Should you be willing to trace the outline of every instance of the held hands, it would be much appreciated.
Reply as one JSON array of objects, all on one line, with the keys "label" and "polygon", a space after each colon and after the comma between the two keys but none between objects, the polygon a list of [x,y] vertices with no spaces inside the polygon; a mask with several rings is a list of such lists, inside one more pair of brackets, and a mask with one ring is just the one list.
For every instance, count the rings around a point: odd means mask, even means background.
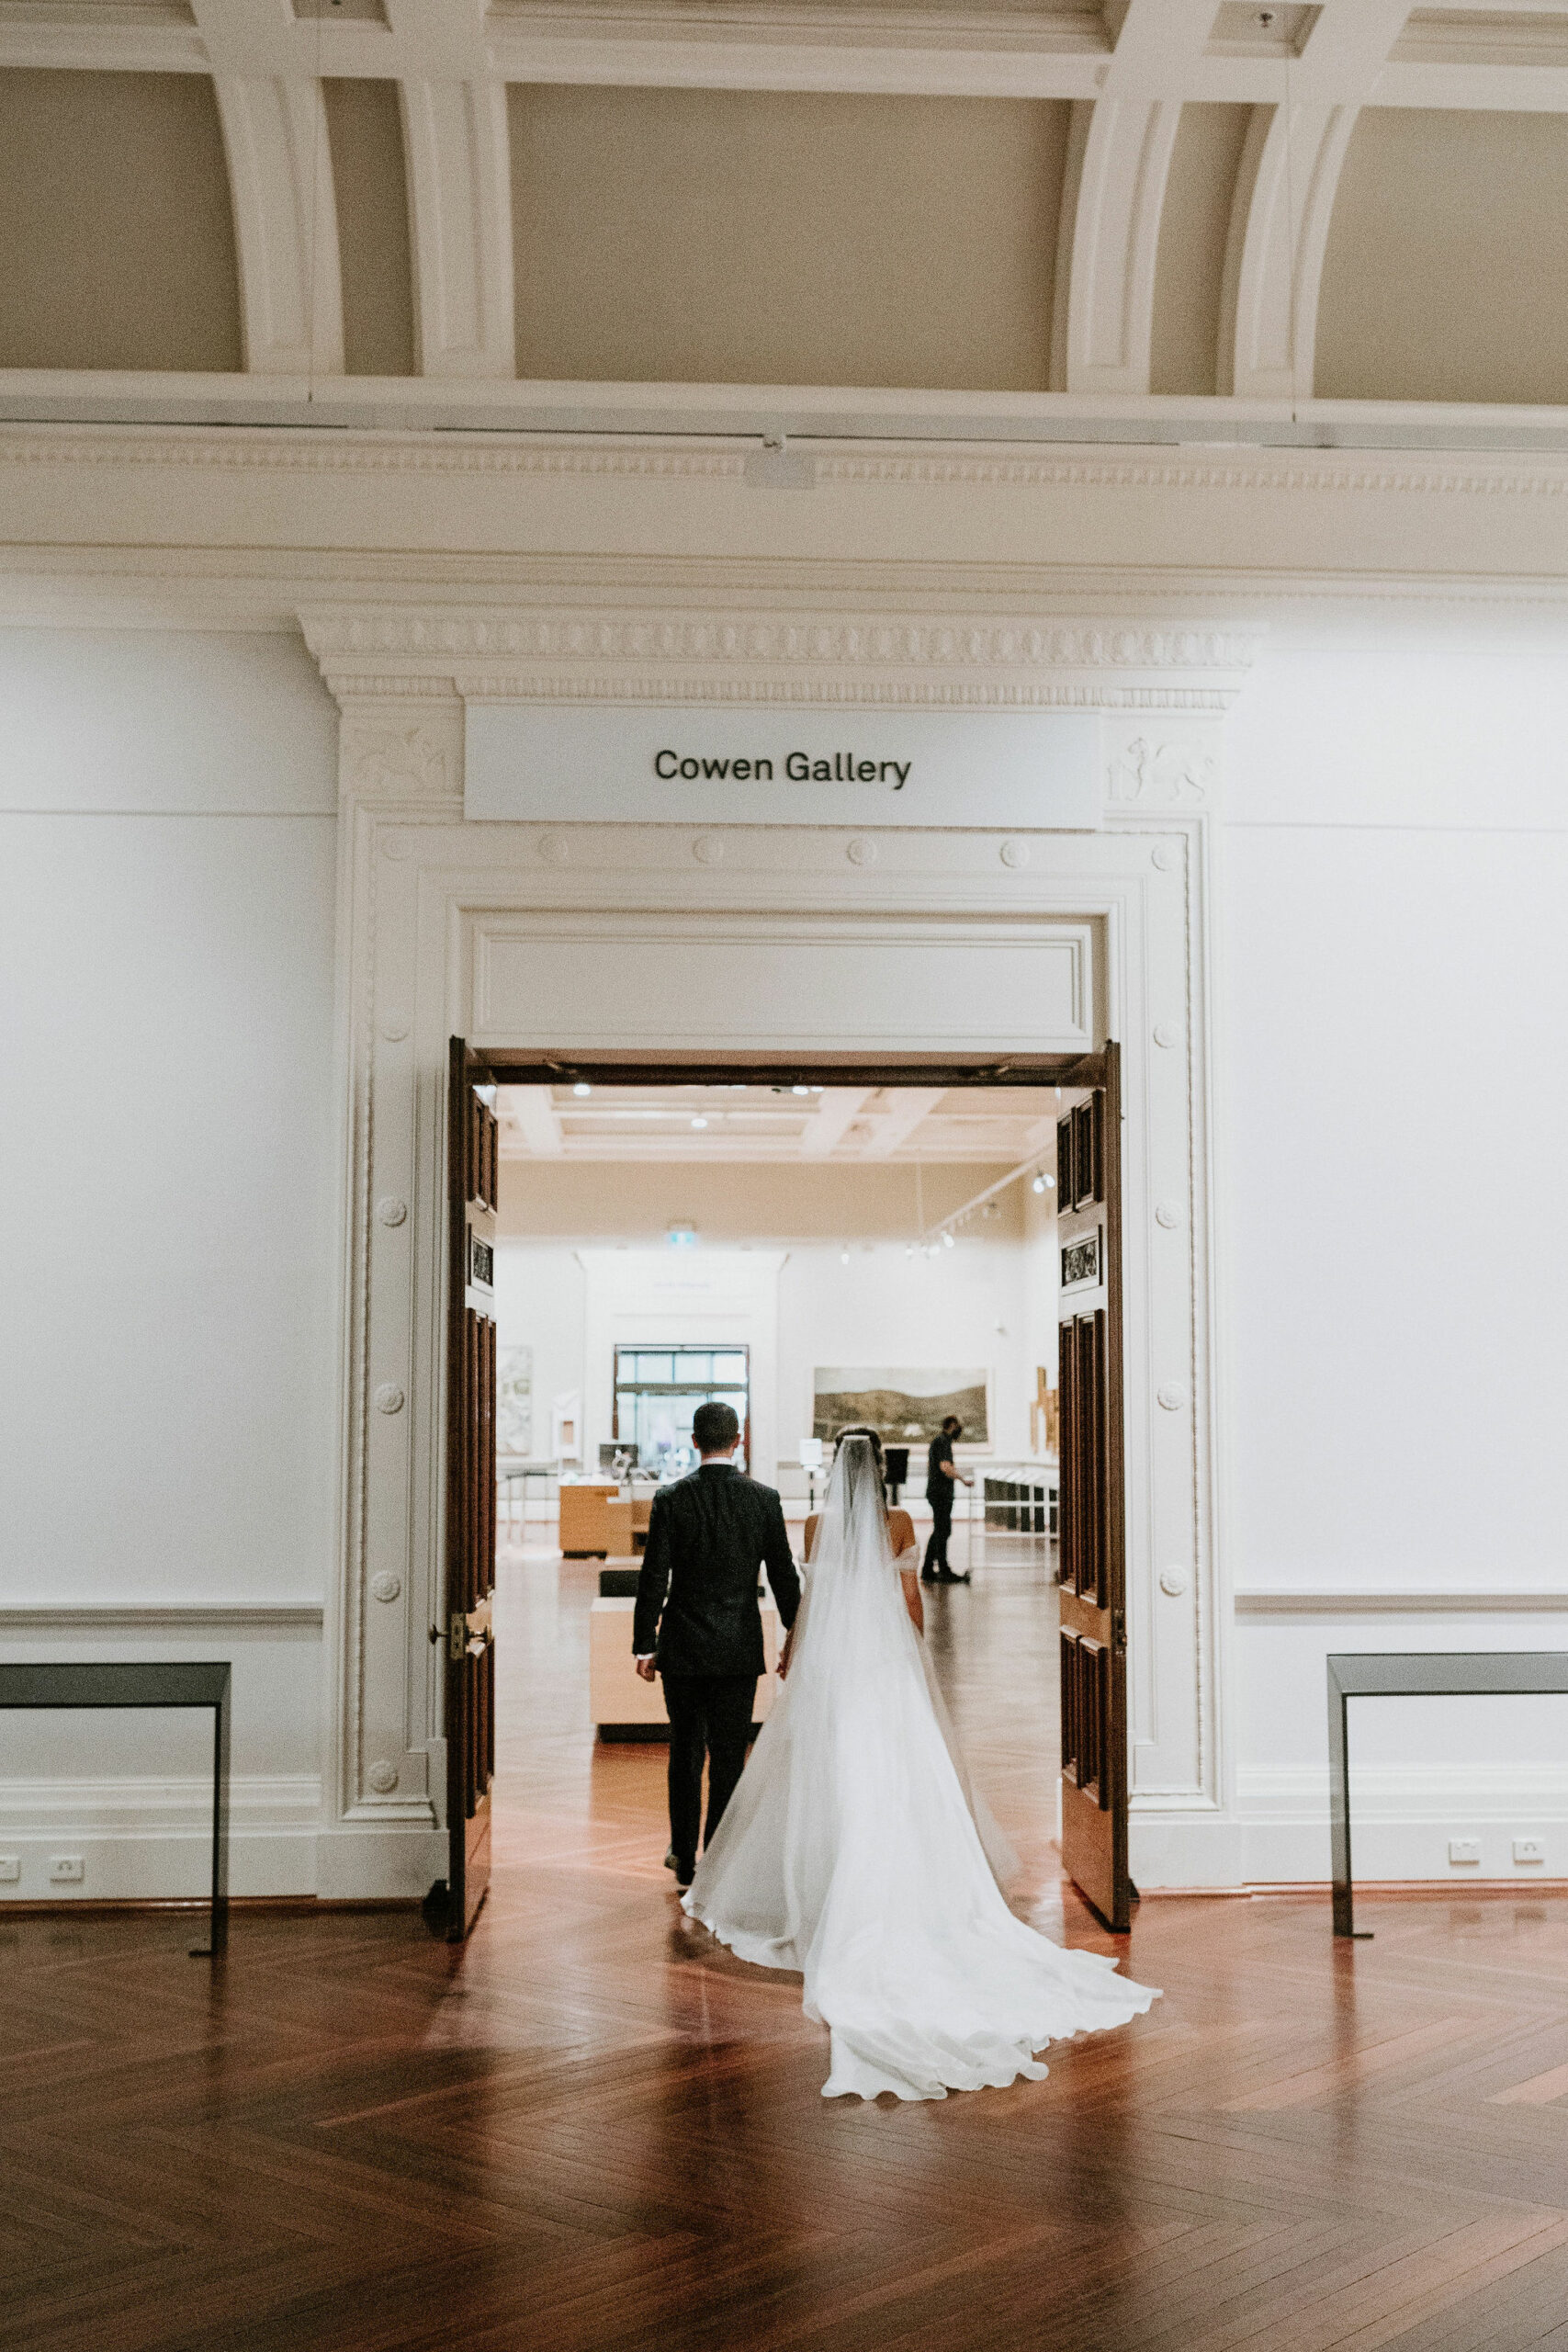
[{"label": "held hands", "polygon": [[777,1660],[776,1668],[778,1678],[781,1681],[787,1676],[793,1643],[794,1630],[792,1626],[787,1633]]}]

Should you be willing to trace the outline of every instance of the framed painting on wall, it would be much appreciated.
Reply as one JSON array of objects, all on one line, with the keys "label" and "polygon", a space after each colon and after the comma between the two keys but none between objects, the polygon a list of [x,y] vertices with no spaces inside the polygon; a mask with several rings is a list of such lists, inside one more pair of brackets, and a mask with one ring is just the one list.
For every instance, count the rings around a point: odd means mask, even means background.
[{"label": "framed painting on wall", "polygon": [[516,1343],[499,1346],[497,1352],[496,1406],[496,1452],[501,1458],[529,1456],[532,1451],[532,1347]]},{"label": "framed painting on wall", "polygon": [[875,1430],[885,1444],[908,1445],[928,1443],[940,1433],[942,1420],[954,1413],[963,1423],[963,1444],[984,1447],[990,1444],[988,1404],[989,1374],[987,1368],[818,1367],[814,1374],[813,1435],[831,1443],[845,1427],[862,1423]]}]

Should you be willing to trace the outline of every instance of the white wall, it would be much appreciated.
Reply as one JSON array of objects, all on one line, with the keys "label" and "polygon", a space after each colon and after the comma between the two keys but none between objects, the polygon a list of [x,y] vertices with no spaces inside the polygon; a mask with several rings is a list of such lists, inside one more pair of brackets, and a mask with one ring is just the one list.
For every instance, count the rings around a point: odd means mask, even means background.
[{"label": "white wall", "polygon": [[[326,1589],[333,1548],[335,1407],[333,1045],[335,713],[302,649],[288,637],[0,630],[0,997],[6,1007],[0,1092],[10,1147],[0,1158],[0,1280],[12,1341],[0,1357],[0,1634],[8,1656],[233,1656],[236,1893],[310,1888],[318,1793],[320,1632],[309,1620]],[[25,1856],[19,1897],[39,1896],[45,1852],[87,1850],[83,1894],[194,1891],[201,1883],[202,1734],[167,1718],[0,1718],[0,1842]],[[303,1604],[284,1624],[236,1624],[235,1606]],[[50,1607],[109,1606],[108,1619],[49,1622]],[[141,1840],[130,1883],[108,1837]],[[162,1624],[138,1622],[150,1603],[173,1604]]]},{"label": "white wall", "polygon": [[[1568,737],[1568,666],[1557,625],[1377,614],[1278,625],[1231,721],[1223,878],[1224,1180],[1221,1238],[1229,1304],[1229,1573],[1243,1596],[1235,1647],[1236,1784],[1248,1877],[1322,1877],[1326,1866],[1323,1657],[1330,1650],[1568,1647],[1568,1261],[1562,1214],[1568,1104],[1559,1075],[1568,1002],[1562,910],[1568,899],[1562,745]],[[1357,1870],[1370,1877],[1466,1876],[1446,1861],[1447,1837],[1483,1833],[1487,1873],[1529,1880],[1510,1860],[1510,1835],[1550,1828],[1547,1871],[1568,1877],[1568,1728],[1561,1702],[1411,1702],[1368,1706],[1354,1735],[1366,1771],[1357,1806]],[[1549,1597],[1545,1611],[1498,1605],[1532,1590]],[[1368,1613],[1362,1596],[1404,1596]]]},{"label": "white wall", "polygon": [[[1055,1328],[1051,1245],[1025,1245],[1025,1186],[1013,1187],[991,1220],[976,1219],[936,1259],[906,1254],[911,1170],[902,1168],[623,1165],[592,1164],[557,1169],[504,1161],[497,1284],[502,1339],[533,1345],[536,1451],[547,1453],[550,1395],[579,1386],[585,1395],[587,1463],[608,1436],[608,1327],[592,1316],[587,1259],[606,1301],[615,1295],[616,1262],[625,1263],[623,1317],[644,1316],[649,1269],[716,1284],[708,1306],[715,1337],[739,1333],[733,1317],[751,1314],[757,1260],[778,1264],[776,1361],[754,1362],[753,1439],[756,1474],[793,1490],[799,1439],[810,1433],[813,1373],[819,1364],[985,1365],[992,1369],[992,1459],[1029,1453],[1029,1415],[1040,1336]],[[928,1213],[942,1214],[994,1182],[998,1170],[951,1166],[925,1171]],[[667,1197],[708,1237],[721,1215],[724,1238],[705,1238],[689,1254],[658,1247]],[[703,1338],[709,1329],[694,1306],[677,1332],[665,1313],[666,1338]],[[548,1216],[572,1220],[574,1241],[544,1238],[538,1223]],[[733,1246],[739,1234],[750,1236],[751,1254]],[[598,1352],[585,1342],[592,1320]]]}]

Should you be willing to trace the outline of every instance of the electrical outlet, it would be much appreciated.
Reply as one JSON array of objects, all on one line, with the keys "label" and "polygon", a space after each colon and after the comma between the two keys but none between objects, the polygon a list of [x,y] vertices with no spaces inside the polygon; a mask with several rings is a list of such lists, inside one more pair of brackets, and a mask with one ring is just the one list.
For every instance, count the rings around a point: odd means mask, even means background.
[{"label": "electrical outlet", "polygon": [[1543,1864],[1545,1860],[1545,1840],[1537,1837],[1517,1837],[1512,1840],[1512,1854],[1515,1864]]},{"label": "electrical outlet", "polygon": [[12,1854],[0,1854],[0,1883],[17,1883],[21,1879],[21,1861],[19,1856]]},{"label": "electrical outlet", "polygon": [[1448,1856],[1450,1865],[1479,1865],[1481,1859],[1481,1841],[1477,1838],[1450,1838],[1448,1845]]},{"label": "electrical outlet", "polygon": [[85,1874],[84,1860],[81,1856],[62,1855],[51,1858],[49,1875],[51,1883],[74,1883],[83,1882]]}]

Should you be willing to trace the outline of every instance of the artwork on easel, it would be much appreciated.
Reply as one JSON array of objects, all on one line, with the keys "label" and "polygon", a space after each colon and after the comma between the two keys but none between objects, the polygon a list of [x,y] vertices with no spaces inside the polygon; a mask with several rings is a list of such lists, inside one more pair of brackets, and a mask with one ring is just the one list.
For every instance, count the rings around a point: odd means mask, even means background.
[{"label": "artwork on easel", "polygon": [[496,1453],[502,1459],[530,1456],[532,1450],[532,1347],[521,1344],[505,1344],[497,1348]]},{"label": "artwork on easel", "polygon": [[858,1424],[873,1427],[886,1444],[927,1443],[940,1433],[943,1419],[955,1414],[963,1423],[964,1446],[988,1446],[988,1372],[984,1368],[936,1369],[818,1367],[814,1375],[813,1434],[831,1443],[844,1428]]}]

